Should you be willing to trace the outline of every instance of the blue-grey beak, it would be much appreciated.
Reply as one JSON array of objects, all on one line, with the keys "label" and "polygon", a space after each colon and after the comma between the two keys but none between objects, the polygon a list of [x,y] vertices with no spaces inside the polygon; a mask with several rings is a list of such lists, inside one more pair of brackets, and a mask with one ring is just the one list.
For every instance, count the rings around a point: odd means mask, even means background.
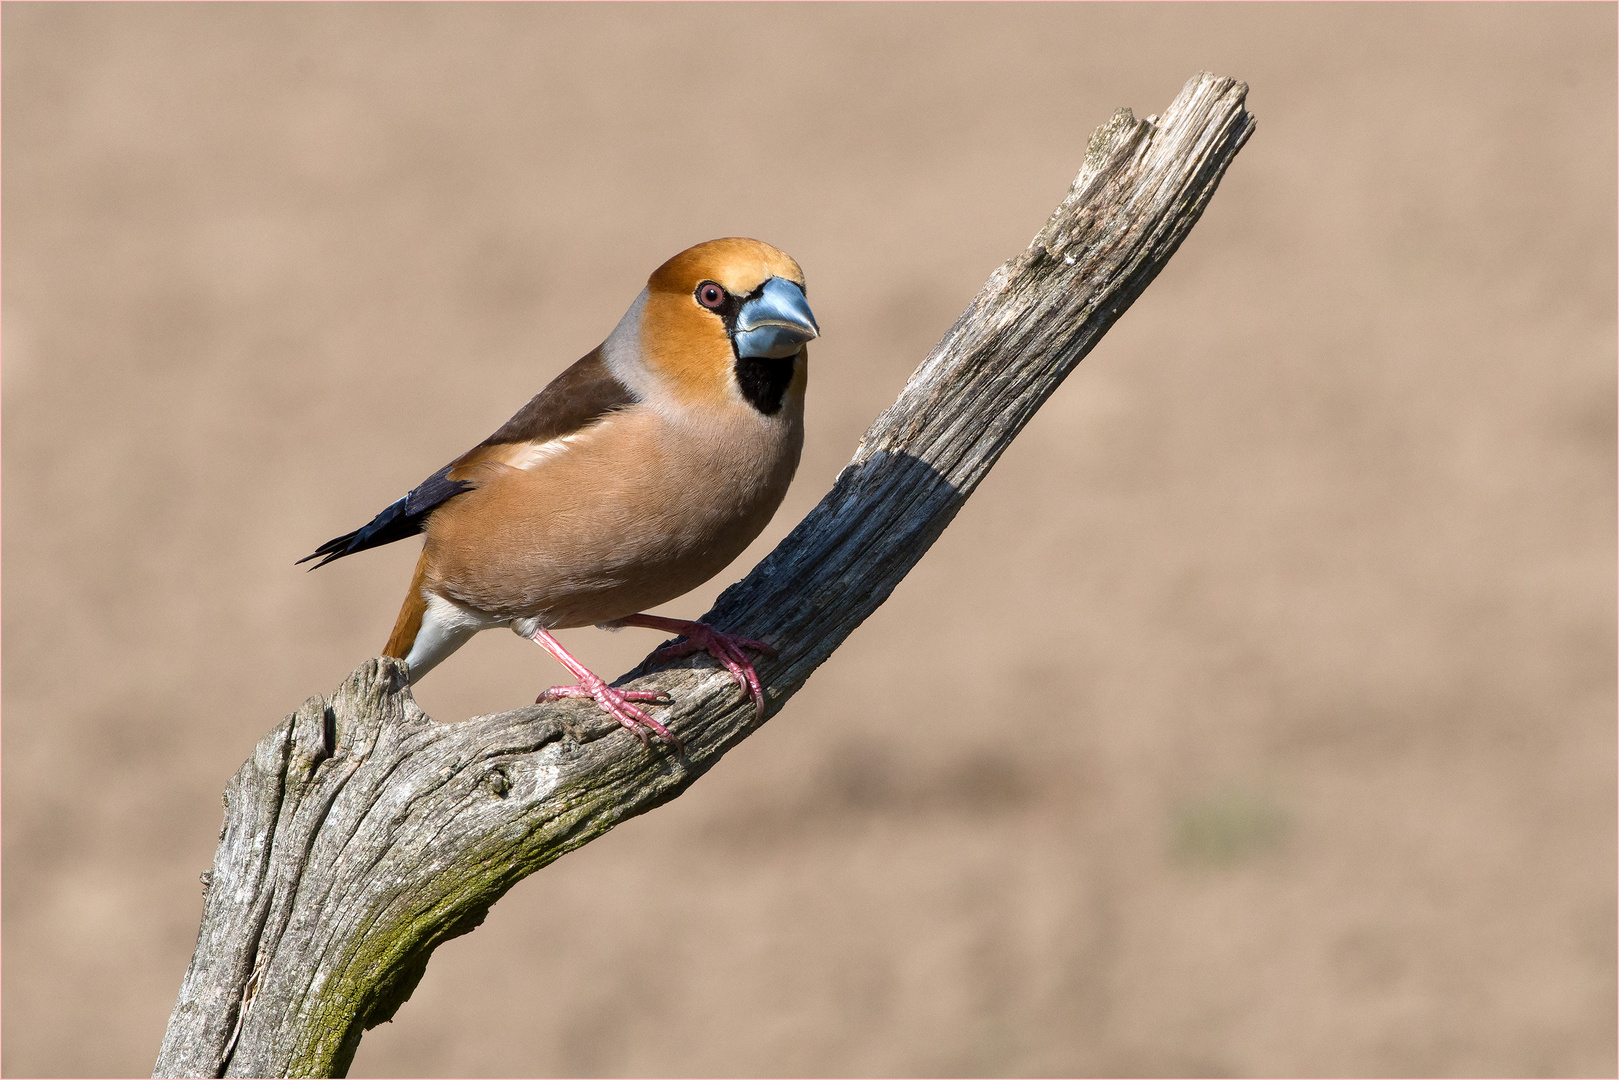
[{"label": "blue-grey beak", "polygon": [[739,358],[783,358],[797,353],[805,342],[819,336],[818,327],[802,290],[797,284],[779,277],[772,277],[765,283],[760,294],[742,305],[735,323],[734,339]]}]

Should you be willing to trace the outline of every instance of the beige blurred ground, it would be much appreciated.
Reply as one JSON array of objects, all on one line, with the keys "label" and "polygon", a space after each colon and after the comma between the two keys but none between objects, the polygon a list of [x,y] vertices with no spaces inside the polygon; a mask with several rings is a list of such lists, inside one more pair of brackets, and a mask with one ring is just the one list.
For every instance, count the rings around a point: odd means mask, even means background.
[{"label": "beige blurred ground", "polygon": [[[307,574],[291,561],[360,522],[494,427],[611,326],[659,260],[711,235],[755,234],[801,260],[826,337],[814,348],[808,443],[796,487],[764,538],[720,581],[666,609],[695,617],[815,503],[872,419],[993,268],[1028,243],[1079,167],[1088,133],[1121,105],[1156,113],[1200,67],[1248,80],[1259,129],[1176,260],[1037,418],[924,562],[784,712],[686,795],[523,882],[475,933],[441,949],[412,1001],[361,1045],[354,1074],[782,1074],[1611,1075],[1615,1073],[1615,10],[1613,6],[344,6],[7,4],[4,9],[4,1070],[8,1075],[146,1074],[190,953],[225,780],[278,718],[380,648],[405,589],[413,542]],[[425,683],[419,698],[443,720],[516,706],[563,672],[513,635],[486,634]],[[566,640],[616,674],[659,639],[576,630]]]}]

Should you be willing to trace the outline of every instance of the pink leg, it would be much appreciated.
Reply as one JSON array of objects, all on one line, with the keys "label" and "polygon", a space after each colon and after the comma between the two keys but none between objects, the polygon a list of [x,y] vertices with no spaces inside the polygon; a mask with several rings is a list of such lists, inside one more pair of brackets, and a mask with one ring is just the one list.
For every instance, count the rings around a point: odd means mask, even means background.
[{"label": "pink leg", "polygon": [[660,693],[645,691],[623,691],[607,685],[567,652],[558,640],[544,629],[537,629],[531,638],[565,666],[578,679],[578,686],[554,686],[540,694],[535,703],[574,697],[588,697],[645,744],[648,740],[647,729],[678,749],[683,750],[683,744],[669,729],[632,703],[636,701],[656,701],[663,697]]},{"label": "pink leg", "polygon": [[761,684],[754,667],[741,650],[749,649],[771,657],[778,655],[774,648],[763,642],[721,632],[701,622],[672,619],[636,613],[619,621],[619,625],[649,628],[685,636],[686,641],[659,649],[653,656],[661,658],[679,657],[700,651],[709,652],[724,666],[747,692],[756,707],[756,715],[762,720],[764,712],[764,697]]}]

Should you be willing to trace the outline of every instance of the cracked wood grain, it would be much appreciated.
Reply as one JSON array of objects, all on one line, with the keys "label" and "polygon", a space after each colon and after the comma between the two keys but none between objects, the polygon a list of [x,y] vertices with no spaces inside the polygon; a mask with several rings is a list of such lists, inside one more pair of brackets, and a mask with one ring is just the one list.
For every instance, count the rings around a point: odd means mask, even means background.
[{"label": "cracked wood grain", "polygon": [[[684,757],[657,743],[648,749],[587,702],[563,701],[442,725],[417,708],[398,660],[367,660],[330,698],[312,697],[265,737],[226,788],[226,821],[207,884],[200,934],[156,1063],[155,1076],[333,1076],[345,1074],[364,1030],[390,1018],[416,986],[436,945],[471,930],[515,882],[624,821],[676,796],[763,721],[725,672],[700,657],[638,668],[618,683],[671,693],[675,702],[663,718],[685,743]],[[724,592],[704,621],[776,644],[781,655],[758,660],[769,718],[887,597],[937,537],[1026,422],[1173,256],[1254,128],[1242,83],[1200,72],[1161,116],[1139,121],[1124,109],[1094,133],[1073,187],[1026,251],[997,270],[868,433],[826,497],[748,577]]]}]

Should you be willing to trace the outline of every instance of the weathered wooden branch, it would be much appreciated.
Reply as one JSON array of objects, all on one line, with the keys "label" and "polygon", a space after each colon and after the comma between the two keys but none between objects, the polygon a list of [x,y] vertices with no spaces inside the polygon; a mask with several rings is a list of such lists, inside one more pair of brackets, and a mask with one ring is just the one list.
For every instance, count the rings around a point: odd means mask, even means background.
[{"label": "weathered wooden branch", "polygon": [[[685,741],[684,757],[656,743],[648,749],[587,702],[561,702],[441,725],[416,707],[397,660],[368,660],[328,699],[313,697],[266,736],[227,787],[225,823],[207,887],[199,938],[156,1064],[156,1076],[331,1076],[345,1073],[364,1030],[390,1018],[417,984],[436,945],[476,928],[492,904],[520,879],[625,820],[673,798],[762,723],[729,676],[703,657],[642,672],[630,685],[669,691],[676,703],[663,719]],[[1123,109],[1093,135],[1073,188],[1028,249],[996,272],[867,435],[828,495],[746,579],[724,592],[705,621],[779,645],[780,656],[758,664],[772,715],[878,606],[930,546],[1030,417],[1158,273],[1195,223],[1231,161],[1254,130],[1242,83],[1202,73],[1192,79],[1162,117],[1139,121]]]}]

